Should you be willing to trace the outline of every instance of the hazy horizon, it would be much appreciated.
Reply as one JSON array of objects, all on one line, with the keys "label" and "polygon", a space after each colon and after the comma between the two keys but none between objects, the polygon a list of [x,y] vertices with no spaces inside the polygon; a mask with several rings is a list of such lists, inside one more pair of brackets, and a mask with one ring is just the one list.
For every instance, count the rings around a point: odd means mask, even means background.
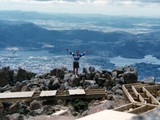
[{"label": "hazy horizon", "polygon": [[37,12],[52,13],[56,13],[75,14],[97,14],[104,15],[121,16],[125,16],[144,17],[156,17],[154,18],[160,17],[160,1],[156,0],[1,0],[0,5],[0,10],[15,10],[26,11]]}]

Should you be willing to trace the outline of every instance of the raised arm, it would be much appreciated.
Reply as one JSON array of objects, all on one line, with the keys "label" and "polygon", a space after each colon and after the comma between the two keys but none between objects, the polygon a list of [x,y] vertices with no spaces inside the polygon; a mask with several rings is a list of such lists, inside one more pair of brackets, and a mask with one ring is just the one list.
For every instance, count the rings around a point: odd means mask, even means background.
[{"label": "raised arm", "polygon": [[69,54],[71,54],[73,57],[75,55],[73,51],[72,53],[67,47],[66,50],[67,52],[68,50]]},{"label": "raised arm", "polygon": [[87,52],[88,51],[86,51],[82,53],[81,52],[80,57],[84,56]]}]

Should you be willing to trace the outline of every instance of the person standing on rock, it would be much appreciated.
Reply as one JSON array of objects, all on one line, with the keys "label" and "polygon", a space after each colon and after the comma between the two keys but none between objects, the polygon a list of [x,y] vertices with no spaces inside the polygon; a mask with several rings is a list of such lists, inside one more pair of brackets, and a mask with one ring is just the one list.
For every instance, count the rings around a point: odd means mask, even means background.
[{"label": "person standing on rock", "polygon": [[86,54],[87,52],[87,51],[81,54],[80,55],[78,50],[76,50],[76,53],[72,52],[67,48],[65,49],[72,55],[74,59],[73,64],[73,71],[74,75],[76,75],[77,77],[78,73],[79,63],[80,58]]}]

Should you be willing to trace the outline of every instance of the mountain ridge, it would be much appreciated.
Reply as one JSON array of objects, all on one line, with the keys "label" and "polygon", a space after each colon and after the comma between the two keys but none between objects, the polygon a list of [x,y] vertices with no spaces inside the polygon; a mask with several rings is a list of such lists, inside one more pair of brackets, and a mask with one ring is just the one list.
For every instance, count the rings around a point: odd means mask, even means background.
[{"label": "mountain ridge", "polygon": [[[28,49],[33,48],[38,49],[36,50],[42,49],[46,49],[50,51],[52,53],[64,53],[60,50],[67,48],[74,49],[72,50],[79,49],[83,51],[83,50],[87,50],[91,51],[91,55],[93,53],[99,54],[104,51],[108,51],[108,56],[120,56],[130,58],[142,58],[146,55],[150,54],[157,57],[158,58],[160,58],[160,54],[158,52],[160,49],[158,46],[160,45],[159,40],[160,42],[158,31],[152,33],[146,34],[136,35],[125,32],[119,31],[105,33],[105,32],[96,31],[83,29],[69,30],[48,30],[41,27],[35,24],[28,22],[20,22],[20,25],[16,20],[15,25],[13,21],[11,22],[13,23],[0,21],[0,47],[1,49],[5,49],[7,47],[19,47]],[[45,48],[41,47],[45,44],[56,46],[53,48]],[[154,40],[149,40],[152,39]]]}]

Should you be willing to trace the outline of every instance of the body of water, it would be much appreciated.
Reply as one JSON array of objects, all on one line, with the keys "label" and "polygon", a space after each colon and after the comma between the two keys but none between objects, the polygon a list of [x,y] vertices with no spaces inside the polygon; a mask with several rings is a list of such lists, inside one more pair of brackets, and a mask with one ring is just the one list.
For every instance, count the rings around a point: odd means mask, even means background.
[{"label": "body of water", "polygon": [[[5,50],[4,51],[0,51],[0,68],[8,66],[12,69],[17,69],[20,67],[26,70],[34,72],[38,74],[42,74],[46,73],[55,68],[61,67],[65,67],[70,70],[72,70],[73,57],[69,54],[68,55],[67,51],[65,55],[59,55],[48,53],[48,51],[17,51],[17,52]],[[94,67],[98,70],[106,69],[107,70],[111,70],[115,68],[116,67],[123,67],[127,65],[131,65],[138,69],[139,79],[143,79],[143,78],[152,76],[156,77],[159,82],[160,64],[160,60],[150,55],[145,56],[143,59],[132,59],[120,57],[121,56],[111,58],[99,56],[92,56],[88,54],[87,54],[80,59],[80,72],[82,72],[83,68],[84,67],[88,68],[90,66]]]}]

